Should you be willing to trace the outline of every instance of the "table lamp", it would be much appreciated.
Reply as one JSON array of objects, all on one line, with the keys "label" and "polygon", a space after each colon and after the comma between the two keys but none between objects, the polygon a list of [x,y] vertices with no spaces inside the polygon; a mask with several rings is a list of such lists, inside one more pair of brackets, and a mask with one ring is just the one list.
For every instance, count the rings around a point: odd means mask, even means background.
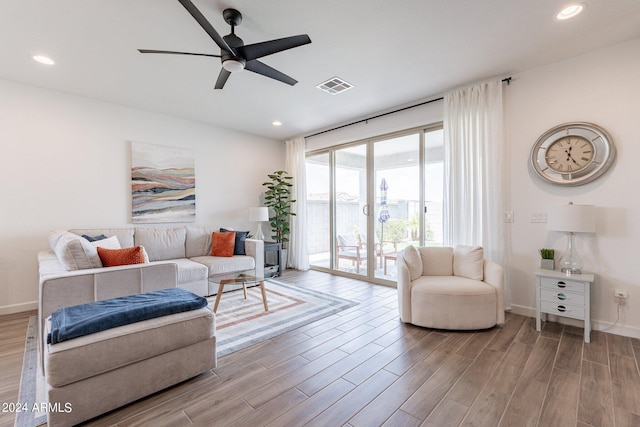
[{"label": "table lamp", "polygon": [[550,209],[549,214],[548,227],[550,230],[567,232],[567,247],[563,255],[560,260],[560,271],[568,274],[581,274],[583,265],[582,261],[576,250],[575,243],[575,233],[595,233],[595,209],[593,205],[576,205],[570,202],[568,204],[555,206]]},{"label": "table lamp", "polygon": [[253,238],[260,240],[264,240],[264,235],[262,231],[262,221],[269,221],[269,216],[268,207],[251,207],[249,214],[249,220],[258,222],[256,234]]}]

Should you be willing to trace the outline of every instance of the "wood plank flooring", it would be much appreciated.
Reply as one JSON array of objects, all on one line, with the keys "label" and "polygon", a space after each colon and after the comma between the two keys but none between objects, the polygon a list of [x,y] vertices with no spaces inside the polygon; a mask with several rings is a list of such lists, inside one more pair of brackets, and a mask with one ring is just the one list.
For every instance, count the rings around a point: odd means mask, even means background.
[{"label": "wood plank flooring", "polygon": [[[88,422],[89,426],[191,426],[492,426],[640,426],[640,340],[593,331],[590,344],[582,343],[582,329],[548,322],[541,333],[536,332],[534,319],[508,314],[504,327],[474,332],[457,332],[427,329],[403,324],[398,319],[396,289],[313,271],[301,272],[289,270],[279,280],[358,301],[357,306],[243,350],[219,358],[218,367],[212,371]],[[16,402],[28,314],[0,317],[0,395],[2,402]],[[13,425],[13,414],[0,413],[0,425]]]}]

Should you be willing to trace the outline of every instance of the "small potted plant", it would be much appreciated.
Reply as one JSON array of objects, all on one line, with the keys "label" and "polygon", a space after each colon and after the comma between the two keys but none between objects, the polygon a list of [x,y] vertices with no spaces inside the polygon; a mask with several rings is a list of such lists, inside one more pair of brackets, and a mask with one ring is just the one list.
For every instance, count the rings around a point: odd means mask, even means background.
[{"label": "small potted plant", "polygon": [[539,251],[541,258],[541,268],[549,270],[553,270],[555,269],[554,260],[554,256],[555,252],[554,249],[541,248]]}]

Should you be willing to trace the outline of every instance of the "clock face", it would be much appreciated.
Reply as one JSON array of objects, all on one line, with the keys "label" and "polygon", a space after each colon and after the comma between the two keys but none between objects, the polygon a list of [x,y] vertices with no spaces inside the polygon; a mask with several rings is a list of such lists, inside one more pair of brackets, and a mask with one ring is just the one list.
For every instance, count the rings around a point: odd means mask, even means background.
[{"label": "clock face", "polygon": [[575,122],[557,126],[549,130],[538,139],[531,151],[530,164],[535,173],[546,181],[556,184],[565,185],[581,185],[600,177],[611,165],[615,157],[615,147],[609,135],[602,129],[592,124]]},{"label": "clock face", "polygon": [[594,157],[594,146],[590,141],[583,137],[574,135],[560,138],[551,144],[547,149],[545,155],[545,162],[553,170],[560,173],[577,173],[586,168],[590,165]]}]

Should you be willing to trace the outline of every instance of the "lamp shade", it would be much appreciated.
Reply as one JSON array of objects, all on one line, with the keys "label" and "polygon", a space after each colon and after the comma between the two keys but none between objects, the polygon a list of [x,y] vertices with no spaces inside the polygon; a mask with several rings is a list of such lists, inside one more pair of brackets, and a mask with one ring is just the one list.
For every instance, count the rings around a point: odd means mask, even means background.
[{"label": "lamp shade", "polygon": [[256,222],[264,221],[268,221],[269,219],[268,207],[251,207],[249,213],[249,220],[252,221],[258,221]]},{"label": "lamp shade", "polygon": [[548,219],[548,228],[551,230],[578,233],[595,233],[595,209],[593,205],[578,205],[571,203],[567,204],[554,206],[549,210]]}]

